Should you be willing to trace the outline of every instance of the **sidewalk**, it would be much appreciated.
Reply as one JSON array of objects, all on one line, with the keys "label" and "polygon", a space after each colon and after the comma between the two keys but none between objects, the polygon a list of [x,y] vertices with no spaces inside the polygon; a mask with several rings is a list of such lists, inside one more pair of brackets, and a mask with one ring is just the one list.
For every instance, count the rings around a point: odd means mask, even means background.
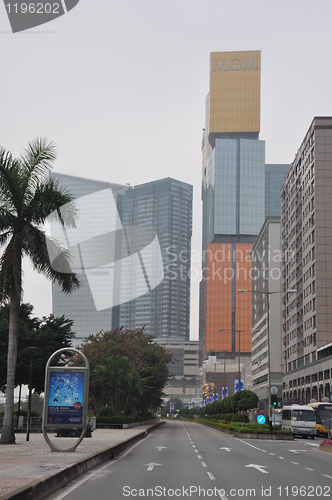
[{"label": "sidewalk", "polygon": [[[76,477],[112,458],[133,443],[140,439],[164,422],[159,421],[128,429],[96,429],[92,434],[92,438],[84,438],[75,452],[51,452],[41,433],[33,433],[29,435],[30,439],[27,443],[25,434],[16,434],[16,444],[10,445],[0,445],[0,500],[23,500],[27,499],[34,500],[45,498],[50,493]],[[77,438],[56,438],[55,434],[48,437],[60,447],[67,448],[77,440]]]}]

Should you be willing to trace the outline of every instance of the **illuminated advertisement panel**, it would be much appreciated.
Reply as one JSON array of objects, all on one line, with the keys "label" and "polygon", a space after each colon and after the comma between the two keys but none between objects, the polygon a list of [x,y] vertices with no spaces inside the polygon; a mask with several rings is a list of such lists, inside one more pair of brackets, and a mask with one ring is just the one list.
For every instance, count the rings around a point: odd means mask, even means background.
[{"label": "illuminated advertisement panel", "polygon": [[53,367],[49,369],[47,390],[46,397],[46,425],[57,427],[84,427],[85,404],[88,404],[85,400],[85,384],[86,370],[82,370],[75,368],[65,368]]}]

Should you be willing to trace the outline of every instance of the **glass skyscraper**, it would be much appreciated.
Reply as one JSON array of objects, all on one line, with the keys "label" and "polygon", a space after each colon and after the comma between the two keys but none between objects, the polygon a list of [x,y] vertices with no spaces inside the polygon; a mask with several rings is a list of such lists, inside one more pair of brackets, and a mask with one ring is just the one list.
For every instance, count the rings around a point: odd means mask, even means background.
[{"label": "glass skyscraper", "polygon": [[281,188],[290,168],[290,164],[266,164],[265,169],[265,217],[274,216],[281,216]]},{"label": "glass skyscraper", "polygon": [[202,280],[200,286],[200,347],[203,355],[213,354],[222,359],[233,360],[239,355],[251,374],[250,357],[252,345],[251,293],[238,294],[239,289],[251,290],[251,252],[253,244],[267,215],[280,215],[280,190],[290,165],[265,165],[265,142],[259,140],[260,124],[260,84],[261,56],[260,51],[244,52],[224,52],[210,53],[210,91],[206,99],[206,121],[202,141],[202,200],[203,204],[202,253]]},{"label": "glass skyscraper", "polygon": [[[66,232],[64,242],[70,241],[70,249],[73,255],[74,267],[81,281],[81,287],[69,295],[63,294],[57,284],[53,284],[53,315],[73,319],[77,342],[102,330],[106,331],[121,326],[130,329],[145,326],[146,331],[158,337],[178,337],[189,340],[191,239],[192,231],[192,186],[169,178],[133,187],[102,182],[65,175],[52,173],[52,177],[75,198],[75,203],[81,223],[79,239],[70,227]],[[56,239],[61,238],[62,229],[51,222],[51,235]]]},{"label": "glass skyscraper", "polygon": [[200,288],[200,341],[202,350],[220,357],[234,358],[240,351],[242,360],[251,353],[251,294],[237,294],[238,289],[251,289],[251,267],[250,252],[255,239],[265,219],[265,142],[258,139],[260,128],[260,51],[250,52],[235,52],[211,53],[210,66],[210,92],[206,100],[206,122],[203,134],[202,152],[203,160],[202,183],[203,218],[203,239],[202,280]]}]

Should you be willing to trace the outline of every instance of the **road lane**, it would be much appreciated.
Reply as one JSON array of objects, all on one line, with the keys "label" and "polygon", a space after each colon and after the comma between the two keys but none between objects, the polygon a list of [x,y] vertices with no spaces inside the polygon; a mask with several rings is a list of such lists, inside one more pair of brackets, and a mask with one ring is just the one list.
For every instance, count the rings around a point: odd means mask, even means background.
[{"label": "road lane", "polygon": [[70,485],[60,494],[54,495],[52,499],[81,500],[107,498],[118,500],[140,497],[147,498],[215,498],[224,500],[234,498],[270,498],[274,499],[287,498],[332,498],[331,455],[320,452],[314,444],[303,441],[272,441],[239,439],[199,424],[174,419],[135,445],[121,457],[116,460]]}]

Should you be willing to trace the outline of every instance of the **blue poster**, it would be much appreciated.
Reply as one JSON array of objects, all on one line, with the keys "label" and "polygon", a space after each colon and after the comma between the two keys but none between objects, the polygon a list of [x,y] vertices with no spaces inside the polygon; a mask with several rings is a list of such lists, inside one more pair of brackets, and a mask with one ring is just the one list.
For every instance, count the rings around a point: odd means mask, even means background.
[{"label": "blue poster", "polygon": [[50,378],[48,404],[47,424],[54,425],[71,425],[74,427],[78,425],[83,425],[83,421],[84,387],[84,372],[68,371],[52,371],[50,373]]}]

